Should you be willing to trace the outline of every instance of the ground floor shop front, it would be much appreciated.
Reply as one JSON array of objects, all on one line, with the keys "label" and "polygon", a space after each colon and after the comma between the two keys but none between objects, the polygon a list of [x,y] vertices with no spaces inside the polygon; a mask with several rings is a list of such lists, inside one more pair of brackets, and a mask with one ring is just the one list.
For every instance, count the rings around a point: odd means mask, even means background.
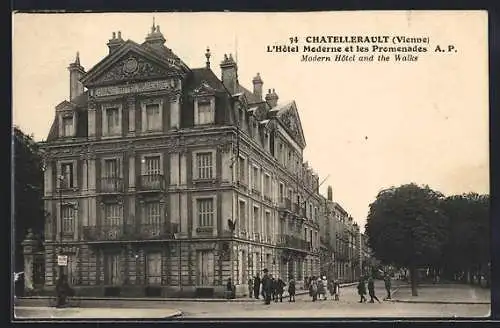
[{"label": "ground floor shop front", "polygon": [[236,296],[247,296],[249,291],[248,282],[258,275],[262,276],[263,269],[267,268],[274,277],[280,277],[286,282],[292,274],[297,282],[297,288],[302,288],[305,277],[320,275],[320,262],[317,254],[302,250],[282,248],[276,246],[235,239],[220,240],[182,239],[178,240],[164,240],[141,242],[101,242],[80,244],[76,243],[63,245],[53,244],[46,244],[44,248],[45,264],[45,290],[53,290],[59,273],[58,255],[65,254],[68,263],[62,267],[71,286],[80,296],[142,297],[223,297],[228,280],[230,277],[236,288]]}]

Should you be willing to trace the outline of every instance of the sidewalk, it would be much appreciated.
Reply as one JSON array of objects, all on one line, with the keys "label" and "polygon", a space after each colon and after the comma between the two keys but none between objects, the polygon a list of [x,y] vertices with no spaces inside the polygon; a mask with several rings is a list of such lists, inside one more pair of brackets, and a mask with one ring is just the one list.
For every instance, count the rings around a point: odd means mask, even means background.
[{"label": "sidewalk", "polygon": [[[84,301],[142,301],[146,302],[150,301],[163,302],[230,302],[255,302],[260,300],[248,296],[231,299],[219,298],[176,298],[154,297],[140,297],[136,298],[128,297],[78,297],[84,303],[88,303]],[[17,303],[21,306],[28,307],[37,306],[32,304],[39,304],[43,303],[45,305],[49,297],[39,296],[33,296],[31,297],[22,297],[18,298]],[[308,290],[301,289],[296,291],[296,296],[308,294]],[[341,288],[349,287],[357,284],[357,282],[352,283],[341,284]],[[285,287],[285,291],[283,297],[288,297],[288,293]],[[262,300],[262,295],[259,299]]]},{"label": "sidewalk", "polygon": [[392,302],[411,303],[451,304],[491,304],[491,290],[475,286],[460,284],[451,284],[426,284],[417,286],[418,296],[411,296],[411,285],[405,285],[401,286],[394,291],[392,297]]},{"label": "sidewalk", "polygon": [[127,308],[65,308],[35,307],[15,307],[14,312],[15,318],[20,319],[76,319],[145,319],[164,319],[182,316],[182,312],[180,310],[172,309],[149,309]]}]

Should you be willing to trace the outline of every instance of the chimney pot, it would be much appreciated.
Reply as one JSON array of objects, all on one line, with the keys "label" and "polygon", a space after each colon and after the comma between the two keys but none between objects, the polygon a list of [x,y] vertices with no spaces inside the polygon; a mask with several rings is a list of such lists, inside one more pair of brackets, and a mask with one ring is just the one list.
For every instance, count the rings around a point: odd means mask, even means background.
[{"label": "chimney pot", "polygon": [[116,32],[112,32],[112,39],[115,39],[116,37]]},{"label": "chimney pot", "polygon": [[118,31],[118,38],[121,39],[121,31]]}]

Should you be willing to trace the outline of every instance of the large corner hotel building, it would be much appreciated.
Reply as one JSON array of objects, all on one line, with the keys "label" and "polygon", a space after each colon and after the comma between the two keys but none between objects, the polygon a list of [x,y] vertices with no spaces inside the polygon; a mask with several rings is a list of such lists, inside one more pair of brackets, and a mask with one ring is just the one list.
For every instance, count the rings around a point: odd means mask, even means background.
[{"label": "large corner hotel building", "polygon": [[[167,47],[159,26],[153,26],[142,44],[122,39],[120,31],[108,41],[109,54],[86,73],[78,58],[70,66],[70,98],[55,107],[55,117],[46,142],[40,143],[45,155],[44,199],[47,216],[45,227],[45,284],[48,289],[54,286],[58,275],[57,255],[66,254],[69,262],[64,269],[72,285],[82,295],[136,296],[143,295],[222,295],[228,277],[236,284],[238,295],[247,293],[247,280],[268,267],[270,273],[286,280],[292,273],[301,285],[305,276],[328,274],[349,280],[354,278],[353,264],[345,264],[341,261],[357,262],[355,225],[340,205],[319,195],[319,179],[303,159],[305,140],[295,102],[280,104],[273,89],[264,95],[263,82],[258,73],[254,79],[252,92],[239,84],[237,63],[229,55],[220,63],[221,79],[211,70],[208,48],[205,67],[191,69]],[[333,227],[332,220],[341,221],[343,229]],[[321,256],[330,262],[320,264]]]}]

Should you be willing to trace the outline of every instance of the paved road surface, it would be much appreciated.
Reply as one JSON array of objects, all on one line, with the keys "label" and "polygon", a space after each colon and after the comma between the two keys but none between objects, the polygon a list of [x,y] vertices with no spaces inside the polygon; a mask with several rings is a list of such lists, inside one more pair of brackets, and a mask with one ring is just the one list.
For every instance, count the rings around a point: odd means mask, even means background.
[{"label": "paved road surface", "polygon": [[[376,294],[383,303],[368,303],[360,304],[357,293],[356,286],[341,288],[341,301],[334,301],[330,299],[323,301],[312,302],[308,295],[297,296],[295,303],[290,303],[286,300],[282,303],[273,303],[269,305],[264,305],[262,300],[222,302],[177,301],[147,302],[147,309],[142,309],[147,317],[146,313],[152,309],[177,309],[183,312],[183,318],[275,318],[283,317],[300,318],[314,317],[331,318],[353,317],[362,318],[385,317],[438,317],[442,318],[463,317],[484,317],[490,314],[490,305],[486,304],[423,304],[386,302],[382,301],[385,295],[385,289],[382,281],[376,281]],[[144,302],[122,301],[121,307],[118,301],[113,301],[113,307],[129,308],[134,307],[138,309],[146,307]],[[396,281],[393,285],[397,285]]]}]

